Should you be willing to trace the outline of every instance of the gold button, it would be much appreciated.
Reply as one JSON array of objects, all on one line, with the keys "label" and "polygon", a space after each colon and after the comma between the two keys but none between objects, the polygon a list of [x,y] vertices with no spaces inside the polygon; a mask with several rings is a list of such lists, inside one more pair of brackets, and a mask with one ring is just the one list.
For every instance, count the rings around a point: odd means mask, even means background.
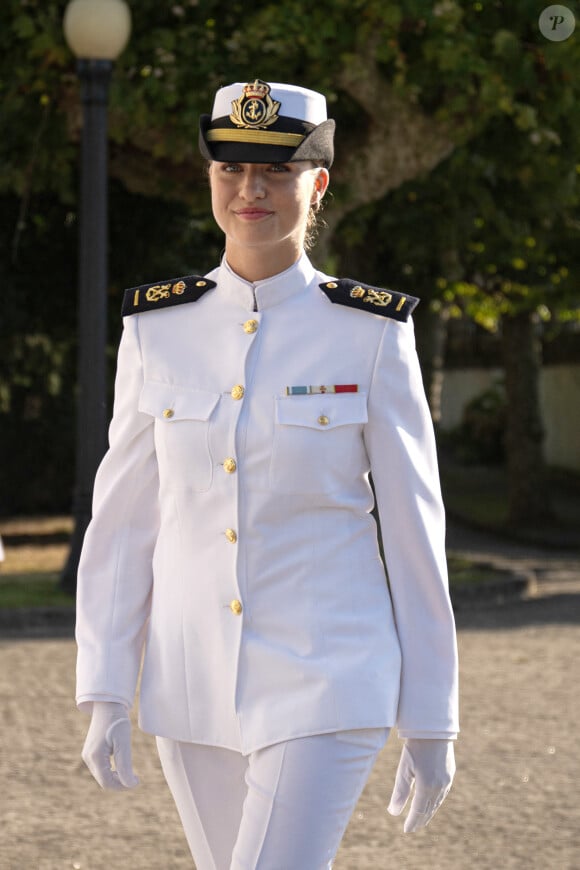
[{"label": "gold button", "polygon": [[229,528],[225,530],[225,535],[227,539],[230,543],[236,543],[237,541],[237,536],[236,532],[232,529]]},{"label": "gold button", "polygon": [[326,415],[322,415],[318,417],[318,423],[323,426],[325,426],[329,424],[329,419]]},{"label": "gold button", "polygon": [[336,282],[331,282],[333,281],[326,283],[326,287],[329,289],[336,289],[338,285],[337,284]]},{"label": "gold button", "polygon": [[207,282],[202,280],[196,282],[196,286],[201,287],[203,287],[207,285]]},{"label": "gold button", "polygon": [[174,410],[170,408],[168,408],[163,410],[163,417],[166,418],[170,418],[174,416]]},{"label": "gold button", "polygon": [[224,460],[223,467],[226,473],[232,473],[236,471],[237,466],[235,460],[229,457]]},{"label": "gold button", "polygon": [[241,399],[244,395],[245,391],[243,385],[237,385],[232,388],[231,393],[231,397],[236,400]]},{"label": "gold button", "polygon": [[243,325],[243,329],[247,334],[251,334],[256,332],[258,328],[258,321],[254,320],[255,319],[251,319],[246,321]]},{"label": "gold button", "polygon": [[230,608],[233,613],[237,615],[241,614],[243,609],[242,604],[238,599],[235,599],[230,602]]}]

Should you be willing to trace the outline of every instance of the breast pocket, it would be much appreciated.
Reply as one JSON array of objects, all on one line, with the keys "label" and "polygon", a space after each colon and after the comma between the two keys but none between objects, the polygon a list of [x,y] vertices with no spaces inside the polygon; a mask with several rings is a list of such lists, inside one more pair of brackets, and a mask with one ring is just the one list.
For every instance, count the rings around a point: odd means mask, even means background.
[{"label": "breast pocket", "polygon": [[143,387],[139,403],[139,410],[155,418],[155,441],[159,466],[160,482],[175,488],[187,488],[199,492],[208,490],[212,482],[213,465],[209,443],[209,432],[212,416],[221,394],[155,382],[146,382]]},{"label": "breast pocket", "polygon": [[275,418],[274,437],[270,469],[271,489],[288,494],[327,494],[338,491],[366,471],[368,464],[362,436],[362,428],[368,419],[365,393],[348,393],[299,396],[277,397],[275,404]]}]

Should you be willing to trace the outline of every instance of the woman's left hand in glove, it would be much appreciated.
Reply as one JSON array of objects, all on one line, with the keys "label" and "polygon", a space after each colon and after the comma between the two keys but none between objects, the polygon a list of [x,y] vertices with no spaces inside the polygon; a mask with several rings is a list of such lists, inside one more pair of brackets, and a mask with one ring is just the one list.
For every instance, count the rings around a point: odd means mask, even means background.
[{"label": "woman's left hand in glove", "polygon": [[403,748],[396,776],[395,783],[388,810],[393,815],[400,815],[406,804],[414,783],[414,794],[404,828],[405,833],[418,831],[429,823],[449,792],[456,770],[453,745],[454,741],[445,739],[430,739],[408,738]]}]

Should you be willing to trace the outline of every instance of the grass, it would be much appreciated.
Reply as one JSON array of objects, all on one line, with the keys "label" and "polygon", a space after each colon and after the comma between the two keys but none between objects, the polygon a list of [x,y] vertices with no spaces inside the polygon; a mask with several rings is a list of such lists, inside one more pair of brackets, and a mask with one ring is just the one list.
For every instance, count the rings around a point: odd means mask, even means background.
[{"label": "grass", "polygon": [[580,549],[580,472],[550,469],[548,473],[548,488],[553,517],[538,524],[514,526],[508,523],[508,497],[506,468],[500,465],[462,465],[443,453],[441,460],[441,478],[444,501],[448,515],[468,525],[532,544],[550,547]]},{"label": "grass", "polygon": [[448,558],[449,579],[451,587],[462,587],[473,586],[487,583],[510,577],[510,573],[485,565],[474,563],[466,559],[453,557]]},{"label": "grass", "polygon": [[[73,606],[73,599],[60,589],[60,574],[68,552],[68,539],[72,525],[69,517],[39,517],[0,522],[0,533],[4,540],[6,560],[0,564],[0,609]],[[464,587],[497,579],[502,573],[491,568],[473,563],[465,559],[449,558],[450,585]]]},{"label": "grass", "polygon": [[[580,548],[580,473],[552,471],[550,477],[552,495],[557,515],[556,525],[541,528],[514,530],[507,527],[507,493],[505,469],[499,466],[465,466],[452,461],[443,453],[441,467],[442,486],[448,514],[470,525],[519,538],[532,543]],[[70,516],[16,518],[0,520],[0,532],[5,546],[5,561],[0,563],[0,608],[53,607],[72,606],[73,600],[59,589],[59,578],[68,554],[68,548],[73,522]],[[449,565],[451,587],[464,588],[501,579],[505,572],[464,559],[450,558]]]},{"label": "grass", "polygon": [[[59,584],[60,578],[57,572],[34,572],[22,574],[0,575],[0,609],[59,607],[72,606],[74,602],[72,598],[61,590]],[[473,563],[465,559],[449,558],[450,583],[452,587],[466,587],[497,580],[505,573],[492,568]]]},{"label": "grass", "polygon": [[443,464],[441,471],[442,487],[447,511],[457,517],[463,518],[471,524],[492,529],[506,524],[508,512],[507,507],[507,489],[504,469],[491,467],[473,467],[447,464]]},{"label": "grass", "polygon": [[0,608],[54,607],[71,606],[73,602],[71,597],[61,591],[59,586],[60,574],[68,553],[68,542],[72,528],[72,519],[67,516],[33,517],[5,519],[0,522],[0,534],[3,540],[5,552],[5,561],[0,563]]},{"label": "grass", "polygon": [[[59,607],[72,606],[74,602],[72,598],[61,590],[59,584],[60,578],[57,572],[34,572],[23,574],[0,575],[0,609]],[[450,580],[451,586],[462,587],[484,583],[497,579],[504,573],[495,569],[472,563],[467,560],[450,558],[449,563]]]},{"label": "grass", "polygon": [[56,607],[71,606],[73,602],[72,598],[61,590],[59,584],[59,575],[54,572],[0,575],[0,608],[7,609],[37,607]]}]

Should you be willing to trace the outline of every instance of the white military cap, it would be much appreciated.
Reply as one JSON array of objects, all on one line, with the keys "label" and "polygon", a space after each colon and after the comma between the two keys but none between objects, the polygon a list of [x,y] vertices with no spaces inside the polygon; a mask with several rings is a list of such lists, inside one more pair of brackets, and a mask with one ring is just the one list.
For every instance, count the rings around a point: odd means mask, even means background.
[{"label": "white military cap", "polygon": [[291,84],[269,83],[256,78],[253,82],[231,84],[220,89],[215,96],[212,115],[201,115],[199,144],[202,155],[208,159],[226,162],[290,162],[300,160],[314,160],[330,166],[333,159],[333,139],[335,122],[327,118],[326,101],[323,94]]}]

